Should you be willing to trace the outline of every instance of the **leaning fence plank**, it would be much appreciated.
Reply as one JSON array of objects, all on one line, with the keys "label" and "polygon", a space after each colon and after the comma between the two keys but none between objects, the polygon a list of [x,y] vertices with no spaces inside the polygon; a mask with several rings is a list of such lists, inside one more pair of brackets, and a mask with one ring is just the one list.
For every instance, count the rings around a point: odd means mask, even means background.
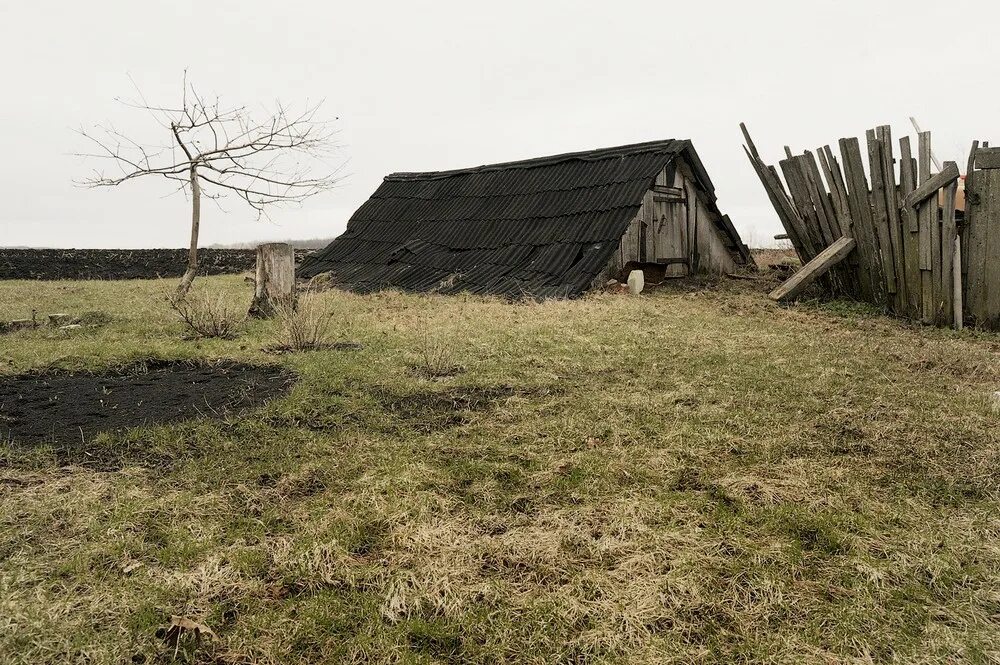
[{"label": "leaning fence plank", "polygon": [[838,189],[827,152],[829,146],[825,146],[816,151],[819,162],[826,185],[830,193],[832,207],[837,218],[838,226],[841,226],[846,208],[846,201],[842,196]]},{"label": "leaning fence plank", "polygon": [[797,210],[794,202],[782,183],[775,167],[765,165],[758,161],[761,168],[761,177],[768,185],[771,191],[775,192],[780,205],[788,217],[789,223],[800,243],[801,250],[797,250],[804,264],[819,252],[812,245],[811,240],[806,229],[806,224]]},{"label": "leaning fence plank", "polygon": [[[811,258],[801,238],[801,221],[780,181],[774,173],[757,157],[746,146],[744,149],[762,184],[800,260],[804,263]],[[741,125],[745,131],[745,126]]]},{"label": "leaning fence plank", "polygon": [[886,289],[889,295],[888,304],[898,311],[897,302],[897,290],[895,269],[888,224],[888,217],[886,208],[885,177],[882,168],[881,144],[877,139],[874,129],[866,132],[871,180],[873,218],[882,266],[886,282]]},{"label": "leaning fence plank", "polygon": [[808,150],[799,159],[804,168],[807,180],[811,185],[815,185],[814,193],[819,196],[819,206],[822,210],[829,235],[829,240],[827,244],[831,244],[842,235],[832,204],[823,183],[814,154]]},{"label": "leaning fence plank", "polygon": [[883,125],[876,128],[876,135],[879,142],[882,156],[882,169],[884,181],[888,224],[893,255],[893,262],[897,285],[897,314],[905,314],[908,309],[908,298],[900,223],[899,202],[895,172],[891,130],[889,126]]},{"label": "leaning fence plank", "polygon": [[844,259],[856,247],[856,240],[848,237],[842,237],[801,268],[790,278],[776,288],[770,293],[769,297],[777,301],[792,299],[800,293],[814,281]]},{"label": "leaning fence plank", "polygon": [[[956,226],[955,205],[958,184],[956,179],[945,188],[942,206],[942,221],[940,231],[941,278],[940,305],[938,319],[942,325],[950,325],[953,321],[953,310],[952,306],[954,289],[953,282],[953,267],[954,249],[956,237]],[[953,161],[944,163],[947,170],[949,164],[954,165]]]},{"label": "leaning fence plank", "polygon": [[971,200],[974,195],[972,190],[973,184],[973,175],[975,164],[975,158],[979,145],[979,140],[974,141],[968,158],[966,175],[964,185],[965,202],[963,220],[961,230],[963,250],[962,257],[963,289],[966,294],[965,299],[967,302],[968,278],[969,246],[969,240],[968,235],[970,226],[969,225],[971,214]]},{"label": "leaning fence plank", "polygon": [[[841,229],[844,236],[856,237],[854,228],[855,223],[851,213],[848,190],[841,166],[831,147],[827,145],[823,149],[832,173],[834,182],[840,199],[843,211],[843,216],[841,220]],[[859,259],[859,252],[853,252],[848,257],[847,261],[856,275],[857,279],[860,297],[868,302],[872,300],[871,276],[867,268]]]},{"label": "leaning fence plank", "polygon": [[810,248],[813,257],[821,251],[825,246],[814,207],[807,192],[807,187],[797,163],[793,157],[778,162],[783,174],[792,200],[803,222],[803,227],[806,243]]},{"label": "leaning fence plank", "polygon": [[953,299],[952,303],[953,311],[953,325],[956,330],[961,331],[963,328],[964,307],[963,306],[963,276],[961,267],[962,263],[961,237],[956,235],[954,242],[954,253],[952,265],[953,271]]},{"label": "leaning fence plank", "polygon": [[[918,210],[921,281],[921,320],[928,324],[933,321],[934,313],[934,299],[933,258],[931,246],[931,227],[932,221],[936,223],[936,215],[937,201],[922,202]],[[929,132],[920,132],[918,139],[918,172],[920,184],[926,183],[931,177],[930,169],[931,159],[931,138]]]},{"label": "leaning fence plank", "polygon": [[854,232],[854,236],[857,241],[861,268],[868,273],[871,287],[872,302],[882,305],[886,302],[885,293],[885,280],[875,239],[869,190],[864,171],[859,142],[857,138],[841,138],[839,142],[848,190],[848,197]]},{"label": "leaning fence plank", "polygon": [[[812,208],[815,212],[823,243],[823,248],[828,247],[841,237],[829,197],[826,192],[812,153],[806,151],[795,159],[800,168]],[[847,294],[853,293],[851,272],[842,270],[840,265],[829,272],[829,277],[835,290]]]},{"label": "leaning fence plank", "polygon": [[[901,233],[903,244],[905,280],[907,284],[908,316],[918,320],[921,315],[921,280],[919,262],[919,227],[917,221],[917,211],[904,205],[901,211],[903,218]],[[910,138],[906,135],[900,139],[900,198],[905,201],[907,195],[915,189],[916,185],[915,179],[916,175],[912,163]]]},{"label": "leaning fence plank", "polygon": [[754,143],[744,122],[740,122],[740,128],[746,142],[748,151],[753,158],[761,162],[761,159],[757,149]]},{"label": "leaning fence plank", "polygon": [[[816,151],[830,192],[829,196],[836,220],[836,231],[839,237],[853,237],[847,194],[839,164],[833,155],[829,146],[824,146]],[[838,268],[845,279],[852,297],[863,299],[870,299],[870,286],[866,286],[863,275],[859,268],[857,252],[850,254],[845,262]]]},{"label": "leaning fence plank", "polygon": [[905,206],[905,197],[915,189],[917,184],[916,179],[916,173],[914,169],[911,154],[911,146],[909,136],[905,136],[900,139],[900,178],[901,192],[903,195],[904,205],[902,210],[905,224],[909,232],[916,233],[919,231],[918,222],[914,211]]}]

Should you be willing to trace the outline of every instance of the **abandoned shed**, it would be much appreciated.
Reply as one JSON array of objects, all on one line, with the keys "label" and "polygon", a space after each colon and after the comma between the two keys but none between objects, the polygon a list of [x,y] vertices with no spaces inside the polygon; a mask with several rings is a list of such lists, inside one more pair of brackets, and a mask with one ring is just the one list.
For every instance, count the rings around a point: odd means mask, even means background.
[{"label": "abandoned shed", "polygon": [[303,261],[297,273],[306,279],[327,272],[342,287],[363,293],[392,287],[408,291],[466,292],[521,297],[573,297],[639,267],[652,277],[681,276],[698,272],[724,273],[751,259],[729,217],[719,212],[712,182],[689,140],[667,140],[448,171],[392,174],[353,215],[344,234]]}]

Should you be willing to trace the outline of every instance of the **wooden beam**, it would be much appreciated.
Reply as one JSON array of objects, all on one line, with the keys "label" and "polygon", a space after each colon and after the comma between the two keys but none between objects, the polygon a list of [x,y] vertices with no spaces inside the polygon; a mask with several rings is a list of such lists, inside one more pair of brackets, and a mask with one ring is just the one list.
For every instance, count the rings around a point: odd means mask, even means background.
[{"label": "wooden beam", "polygon": [[790,278],[776,288],[769,294],[770,298],[776,301],[783,301],[791,299],[798,295],[814,281],[846,258],[856,246],[856,239],[847,237],[842,237],[823,251],[799,270]]},{"label": "wooden beam", "polygon": [[952,162],[945,162],[943,170],[923,182],[914,191],[907,195],[904,205],[910,210],[937,193],[937,191],[949,185],[960,177],[960,174],[956,163]]}]

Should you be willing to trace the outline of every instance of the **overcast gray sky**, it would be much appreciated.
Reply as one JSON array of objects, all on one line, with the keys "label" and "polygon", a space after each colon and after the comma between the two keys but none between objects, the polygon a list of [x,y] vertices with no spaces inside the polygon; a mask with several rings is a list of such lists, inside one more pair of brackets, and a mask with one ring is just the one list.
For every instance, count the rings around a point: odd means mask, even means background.
[{"label": "overcast gray sky", "polygon": [[880,124],[892,124],[896,134],[909,129],[910,114],[933,131],[937,156],[964,164],[972,138],[1000,140],[999,45],[1000,3],[981,1],[927,2],[795,1],[575,2],[540,0],[495,2],[371,2],[212,0],[55,2],[35,0],[0,5],[0,59],[3,63],[0,245],[67,247],[181,247],[187,242],[189,211],[183,197],[163,198],[171,183],[151,178],[109,190],[83,190],[72,185],[90,166],[70,154],[86,147],[72,129],[110,120],[142,140],[162,141],[162,131],[137,112],[115,104],[114,97],[132,95],[131,75],[151,102],[176,103],[184,67],[200,90],[233,104],[257,105],[279,99],[291,106],[325,98],[327,115],[339,117],[343,186],[261,223],[235,199],[225,204],[227,213],[207,205],[202,217],[202,243],[333,236],[388,172],[444,169],[664,138],[691,138],[714,180],[721,203],[749,244],[762,244],[781,229],[741,149],[740,120],[747,122],[765,158],[776,164],[786,143],[796,149],[816,147]]}]

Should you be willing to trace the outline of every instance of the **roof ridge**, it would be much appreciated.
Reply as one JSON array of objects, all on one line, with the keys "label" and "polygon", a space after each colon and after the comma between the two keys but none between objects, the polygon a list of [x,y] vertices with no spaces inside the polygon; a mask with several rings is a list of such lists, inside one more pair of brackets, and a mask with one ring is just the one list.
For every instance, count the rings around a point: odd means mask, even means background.
[{"label": "roof ridge", "polygon": [[385,176],[384,181],[424,180],[444,178],[460,175],[518,168],[534,168],[573,160],[590,161],[637,154],[663,152],[676,153],[691,145],[691,139],[666,139],[661,140],[566,153],[527,159],[490,164],[449,170],[421,172],[397,172]]}]

